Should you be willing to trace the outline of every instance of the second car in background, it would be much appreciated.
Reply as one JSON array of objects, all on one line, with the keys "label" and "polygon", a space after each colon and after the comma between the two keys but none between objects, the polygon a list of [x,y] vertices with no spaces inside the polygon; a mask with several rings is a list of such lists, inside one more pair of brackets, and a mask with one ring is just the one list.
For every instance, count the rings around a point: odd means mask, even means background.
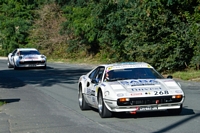
[{"label": "second car in background", "polygon": [[46,63],[47,59],[45,55],[40,54],[40,53],[37,49],[33,48],[19,48],[15,49],[12,53],[9,53],[8,58],[8,63],[7,61],[8,68],[12,68],[16,69],[20,68],[35,67],[46,68]]}]

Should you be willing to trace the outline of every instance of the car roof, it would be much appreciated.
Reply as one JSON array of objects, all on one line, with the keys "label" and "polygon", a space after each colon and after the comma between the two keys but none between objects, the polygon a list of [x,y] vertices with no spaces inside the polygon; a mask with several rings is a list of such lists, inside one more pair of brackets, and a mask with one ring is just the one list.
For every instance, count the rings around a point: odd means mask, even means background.
[{"label": "car roof", "polygon": [[145,62],[122,62],[118,63],[106,64],[100,65],[108,68],[112,67],[113,68],[153,68],[151,65]]},{"label": "car roof", "polygon": [[21,51],[28,51],[32,50],[39,51],[37,49],[33,48],[19,48],[16,50]]}]

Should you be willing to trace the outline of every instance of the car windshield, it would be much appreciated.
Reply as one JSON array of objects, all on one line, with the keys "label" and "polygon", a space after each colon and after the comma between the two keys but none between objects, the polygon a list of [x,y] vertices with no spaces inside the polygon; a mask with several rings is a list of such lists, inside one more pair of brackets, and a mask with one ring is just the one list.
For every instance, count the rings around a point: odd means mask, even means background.
[{"label": "car windshield", "polygon": [[20,55],[40,55],[40,53],[38,51],[34,50],[28,50],[30,51],[26,50],[28,51],[20,51]]},{"label": "car windshield", "polygon": [[158,73],[158,72],[151,68],[130,68],[126,69],[120,69],[112,70],[108,72],[109,74],[109,80],[112,81],[118,80],[131,79],[163,79],[164,77]]}]

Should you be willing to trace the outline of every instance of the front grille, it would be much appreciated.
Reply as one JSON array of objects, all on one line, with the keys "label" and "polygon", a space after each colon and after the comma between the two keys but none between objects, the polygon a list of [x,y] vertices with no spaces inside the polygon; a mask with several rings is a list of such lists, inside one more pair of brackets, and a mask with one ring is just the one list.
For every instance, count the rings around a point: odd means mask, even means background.
[{"label": "front grille", "polygon": [[25,64],[23,65],[28,64],[42,64],[46,62],[44,61],[22,61],[24,62],[20,61],[19,64]]},{"label": "front grille", "polygon": [[147,97],[143,98],[145,97],[141,98],[130,98],[130,100],[125,102],[119,102],[119,98],[117,101],[117,105],[120,106],[124,106],[139,105],[143,105],[156,104],[171,103],[176,103],[181,101],[182,99],[183,98],[175,99],[171,97],[173,96],[163,96],[161,97]]}]

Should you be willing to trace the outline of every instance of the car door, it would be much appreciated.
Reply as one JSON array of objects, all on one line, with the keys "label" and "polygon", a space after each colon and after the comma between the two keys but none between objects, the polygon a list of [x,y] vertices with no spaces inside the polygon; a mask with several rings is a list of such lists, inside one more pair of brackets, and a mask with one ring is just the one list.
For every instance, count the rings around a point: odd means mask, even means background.
[{"label": "car door", "polygon": [[89,85],[90,84],[87,88],[87,93],[86,91],[88,98],[88,100],[90,103],[91,104],[94,106],[98,105],[97,104],[97,89],[96,89],[98,85],[99,85],[102,80],[103,76],[103,74],[105,67],[101,66],[99,67],[97,67],[89,76],[90,81]]}]

